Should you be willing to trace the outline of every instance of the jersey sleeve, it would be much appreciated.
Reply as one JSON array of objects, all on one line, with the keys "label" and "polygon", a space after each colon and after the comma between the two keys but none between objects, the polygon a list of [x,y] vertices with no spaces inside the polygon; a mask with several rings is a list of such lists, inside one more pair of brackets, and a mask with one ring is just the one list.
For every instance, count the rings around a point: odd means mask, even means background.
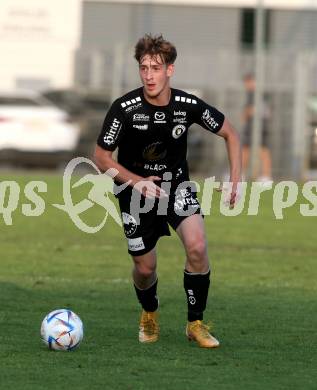
[{"label": "jersey sleeve", "polygon": [[195,98],[198,104],[192,105],[194,110],[193,117],[193,122],[198,124],[207,130],[212,131],[210,132],[217,133],[221,129],[225,118],[224,114],[219,111],[214,107],[209,105],[199,98]]},{"label": "jersey sleeve", "polygon": [[119,101],[115,101],[112,105],[107,113],[103,123],[101,131],[97,140],[97,145],[106,150],[112,151],[116,149],[123,134],[124,130],[124,117],[121,111]]}]

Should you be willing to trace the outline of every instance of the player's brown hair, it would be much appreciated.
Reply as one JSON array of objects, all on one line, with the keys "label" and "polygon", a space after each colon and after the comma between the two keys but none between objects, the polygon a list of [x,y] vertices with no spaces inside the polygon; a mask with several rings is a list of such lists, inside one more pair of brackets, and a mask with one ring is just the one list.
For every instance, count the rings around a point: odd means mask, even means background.
[{"label": "player's brown hair", "polygon": [[160,56],[164,64],[172,64],[176,61],[177,53],[175,46],[171,43],[165,40],[161,34],[156,36],[152,36],[151,34],[146,34],[141,38],[140,38],[135,47],[135,58],[139,63],[145,55],[156,56]]}]

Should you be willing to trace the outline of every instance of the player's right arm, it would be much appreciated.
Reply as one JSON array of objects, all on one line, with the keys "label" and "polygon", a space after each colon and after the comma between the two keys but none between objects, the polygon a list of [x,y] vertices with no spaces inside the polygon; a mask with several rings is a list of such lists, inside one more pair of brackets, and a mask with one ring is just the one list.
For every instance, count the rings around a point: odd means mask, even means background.
[{"label": "player's right arm", "polygon": [[106,172],[113,178],[117,181],[121,183],[127,183],[145,196],[150,198],[166,196],[164,191],[153,182],[161,180],[161,178],[156,176],[152,176],[145,178],[135,174],[121,165],[117,161],[113,159],[112,151],[105,150],[98,145],[97,145],[95,149],[94,158],[95,162],[98,167],[102,172]]},{"label": "player's right arm", "polygon": [[145,178],[135,174],[117,162],[113,157],[113,153],[119,144],[125,130],[125,119],[119,107],[118,101],[115,101],[108,112],[105,118],[100,135],[98,137],[94,155],[94,160],[99,169],[103,172],[107,172],[111,176],[121,183],[127,183],[147,197],[158,197],[165,196],[164,191],[153,182],[155,181],[162,180],[158,177],[152,176]]}]

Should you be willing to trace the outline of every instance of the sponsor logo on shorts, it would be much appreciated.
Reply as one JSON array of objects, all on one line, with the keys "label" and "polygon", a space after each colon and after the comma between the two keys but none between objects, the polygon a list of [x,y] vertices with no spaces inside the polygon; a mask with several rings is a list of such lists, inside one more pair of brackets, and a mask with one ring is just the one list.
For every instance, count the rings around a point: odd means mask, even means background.
[{"label": "sponsor logo on shorts", "polygon": [[150,120],[150,119],[149,115],[147,115],[143,113],[137,113],[133,115],[133,122],[137,121],[146,122]]},{"label": "sponsor logo on shorts", "polygon": [[180,189],[178,193],[175,198],[174,206],[174,210],[183,210],[183,211],[189,207],[195,207],[193,208],[199,207],[199,203],[198,201],[192,194],[188,189]]},{"label": "sponsor logo on shorts", "polygon": [[128,213],[122,212],[122,218],[124,226],[124,231],[126,236],[129,237],[134,234],[137,228],[137,223],[134,217]]},{"label": "sponsor logo on shorts", "polygon": [[216,128],[220,126],[219,125],[216,121],[211,115],[210,111],[207,109],[203,112],[202,119],[205,124],[210,130],[213,130],[218,129]]},{"label": "sponsor logo on shorts", "polygon": [[103,139],[105,144],[108,145],[113,145],[115,142],[117,138],[119,133],[122,126],[122,123],[116,118],[115,117],[109,129],[107,130]]},{"label": "sponsor logo on shorts", "polygon": [[139,125],[135,125],[134,123],[133,128],[135,128],[139,130],[143,130],[143,131],[148,129],[148,124]]},{"label": "sponsor logo on shorts", "polygon": [[128,239],[128,247],[130,251],[137,251],[145,249],[145,245],[144,244],[142,236],[137,238],[132,239]]},{"label": "sponsor logo on shorts", "polygon": [[198,200],[192,197],[186,197],[188,198],[180,199],[179,198],[175,200],[174,207],[175,210],[185,210],[185,208],[186,206],[197,207],[199,206]]},{"label": "sponsor logo on shorts", "polygon": [[172,133],[173,138],[177,139],[186,131],[186,127],[184,125],[180,124],[177,125],[173,128]]},{"label": "sponsor logo on shorts", "polygon": [[191,192],[187,189],[180,189],[180,193],[182,197],[186,197],[191,196]]},{"label": "sponsor logo on shorts", "polygon": [[155,112],[154,117],[154,123],[166,123],[165,117],[165,113],[161,112]]}]

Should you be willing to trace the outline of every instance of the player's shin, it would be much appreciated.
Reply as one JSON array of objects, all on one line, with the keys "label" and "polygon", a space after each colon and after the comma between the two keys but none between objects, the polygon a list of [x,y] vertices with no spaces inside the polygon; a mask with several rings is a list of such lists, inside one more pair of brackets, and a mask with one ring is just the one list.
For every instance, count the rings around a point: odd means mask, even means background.
[{"label": "player's shin", "polygon": [[210,270],[205,273],[192,273],[184,269],[184,287],[186,294],[187,298],[188,312],[188,321],[193,322],[191,321],[203,320],[203,313],[206,307],[207,300],[209,287],[210,283]]},{"label": "player's shin", "polygon": [[157,289],[158,279],[156,278],[155,282],[149,287],[145,289],[142,289],[138,288],[134,283],[134,286],[136,293],[138,299],[143,309],[148,312],[153,312],[157,310],[158,309],[159,301],[157,295]]}]

